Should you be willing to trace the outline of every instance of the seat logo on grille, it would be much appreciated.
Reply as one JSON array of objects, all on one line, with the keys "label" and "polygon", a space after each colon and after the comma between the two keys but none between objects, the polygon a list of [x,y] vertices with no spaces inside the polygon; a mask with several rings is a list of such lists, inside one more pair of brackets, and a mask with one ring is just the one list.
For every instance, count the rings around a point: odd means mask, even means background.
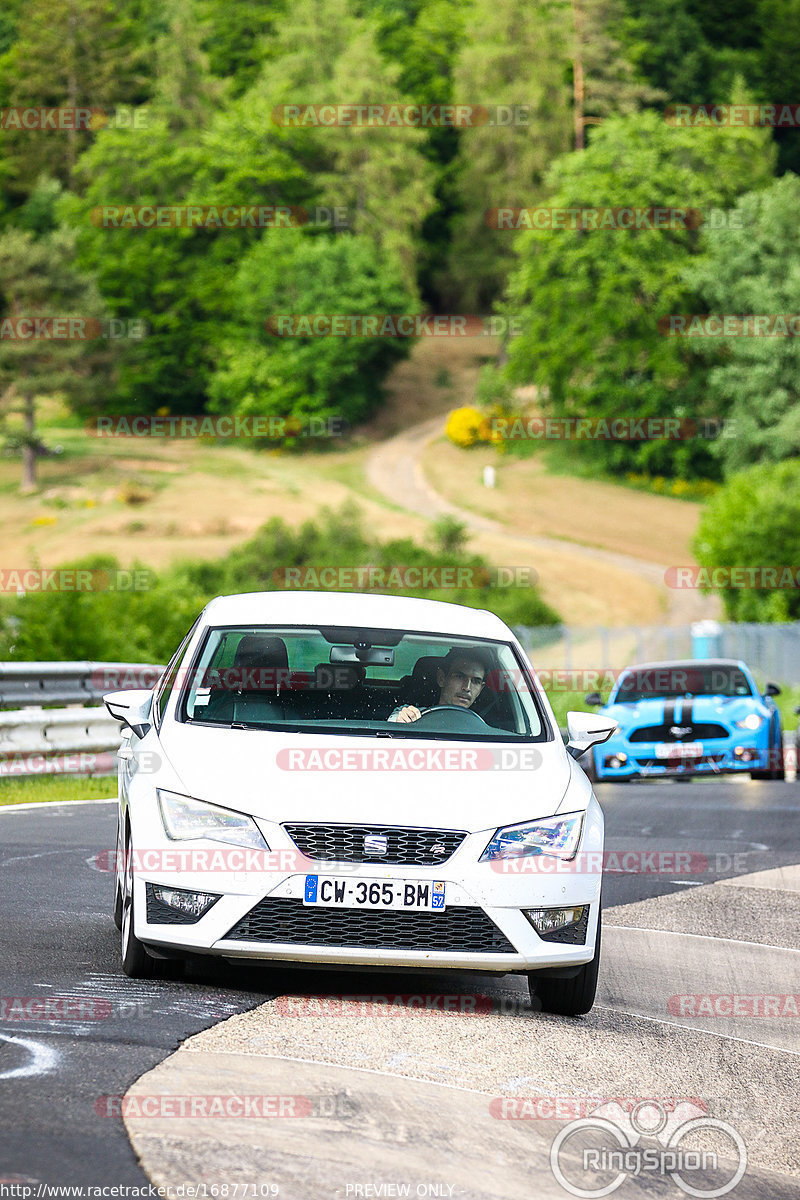
[{"label": "seat logo on grille", "polygon": [[366,855],[384,856],[388,853],[388,837],[381,835],[368,834],[364,836],[363,850]]}]

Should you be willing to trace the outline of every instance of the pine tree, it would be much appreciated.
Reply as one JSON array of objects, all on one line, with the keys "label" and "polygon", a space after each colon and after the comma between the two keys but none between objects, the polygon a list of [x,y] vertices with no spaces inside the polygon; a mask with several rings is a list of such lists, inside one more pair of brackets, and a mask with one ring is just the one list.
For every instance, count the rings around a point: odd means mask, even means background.
[{"label": "pine tree", "polygon": [[[125,5],[108,0],[27,0],[19,19],[19,35],[0,65],[9,107],[39,107],[96,108],[113,113],[118,106],[141,102],[147,77],[144,67],[144,55]],[[91,131],[73,128],[62,131],[36,131],[9,129],[6,135],[16,191],[25,193],[42,173],[52,175],[69,185],[79,155],[91,139]],[[95,127],[101,127],[105,118],[98,116]]]},{"label": "pine tree", "polygon": [[[36,487],[36,460],[43,448],[36,431],[36,401],[39,396],[61,393],[80,405],[96,400],[104,394],[112,361],[111,345],[100,335],[100,321],[106,315],[94,284],[74,269],[74,238],[62,230],[36,241],[29,232],[11,229],[0,238],[0,391],[3,395],[4,415],[21,411],[25,429],[10,438],[22,449],[23,463],[22,491],[31,491]],[[87,322],[83,327],[73,326],[69,332],[84,331],[86,337],[60,337],[46,336],[56,332],[51,319],[67,317]],[[35,321],[50,322],[36,329]]]},{"label": "pine tree", "polygon": [[464,130],[454,169],[454,186],[462,212],[454,221],[448,276],[441,284],[451,304],[459,304],[465,312],[485,310],[501,289],[512,261],[512,239],[508,232],[488,230],[484,213],[493,207],[529,207],[541,199],[545,174],[553,158],[570,148],[570,118],[567,70],[570,32],[562,14],[545,0],[512,0],[500,6],[495,0],[475,0],[466,22],[468,34],[454,69],[454,102],[485,106],[528,106],[519,123],[505,125],[487,124]]}]

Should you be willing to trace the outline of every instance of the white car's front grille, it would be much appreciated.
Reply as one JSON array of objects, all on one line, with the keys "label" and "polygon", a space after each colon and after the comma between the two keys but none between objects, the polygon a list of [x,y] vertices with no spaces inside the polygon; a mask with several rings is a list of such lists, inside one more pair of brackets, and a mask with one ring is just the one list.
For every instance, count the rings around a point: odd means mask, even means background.
[{"label": "white car's front grille", "polygon": [[311,859],[344,862],[370,862],[397,865],[436,866],[448,860],[467,836],[466,832],[446,829],[367,825],[331,824],[287,824],[283,827],[301,852]]}]

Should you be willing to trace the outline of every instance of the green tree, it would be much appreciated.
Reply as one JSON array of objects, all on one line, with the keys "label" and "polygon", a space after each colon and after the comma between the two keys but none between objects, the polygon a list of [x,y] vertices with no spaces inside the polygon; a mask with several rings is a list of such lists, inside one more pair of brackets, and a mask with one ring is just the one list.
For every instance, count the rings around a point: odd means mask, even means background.
[{"label": "green tree", "polygon": [[[760,0],[757,9],[760,28],[760,43],[758,55],[757,82],[760,97],[768,103],[798,103],[796,99],[800,94],[800,0]],[[800,132],[794,127],[775,128],[774,136],[779,149],[779,170],[800,172]]]},{"label": "green tree", "polygon": [[[313,183],[308,200],[327,208],[341,207],[349,211],[351,232],[368,236],[383,255],[392,257],[400,266],[408,291],[415,292],[421,225],[434,206],[432,169],[425,156],[426,134],[413,127],[343,126],[283,129],[284,141]],[[254,86],[219,129],[228,130],[234,119],[251,139],[250,155],[239,140],[246,161],[260,155],[264,142],[275,136],[274,110],[284,105],[403,103],[409,99],[400,90],[400,67],[383,58],[377,44],[377,27],[373,21],[355,14],[347,0],[297,0],[279,26],[271,60]]]},{"label": "green tree", "polygon": [[[794,572],[800,557],[800,459],[796,458],[776,464],[754,466],[730,477],[704,508],[692,547],[699,563],[706,568],[760,567],[791,568]],[[791,585],[787,587],[760,588],[747,586],[726,588],[721,592],[725,613],[734,621],[779,621],[800,620],[800,591]]]},{"label": "green tree", "polygon": [[231,292],[233,317],[222,335],[219,348],[219,366],[210,386],[217,410],[284,416],[342,417],[353,424],[365,420],[380,402],[382,382],[391,365],[409,352],[410,340],[401,338],[336,336],[322,337],[276,336],[265,328],[268,317],[289,314],[357,314],[409,312],[414,305],[392,260],[385,260],[366,236],[313,238],[298,231],[273,230],[242,258]]},{"label": "green tree", "polygon": [[[138,41],[129,5],[100,0],[27,0],[19,15],[18,36],[0,62],[0,92],[5,94],[8,106],[85,107],[114,111],[118,105],[142,102],[146,78],[144,51]],[[69,184],[79,155],[91,139],[92,133],[72,127],[64,132],[18,130],[11,127],[6,131],[7,153],[12,164],[15,192],[24,194],[43,172],[52,175]]]},{"label": "green tree", "polygon": [[729,90],[717,95],[714,73],[715,60],[713,47],[706,39],[697,18],[688,11],[686,0],[627,0],[627,12],[620,22],[620,36],[629,58],[639,72],[668,99],[684,103],[699,104],[724,100]]},{"label": "green tree", "polygon": [[[470,36],[465,25],[470,9],[459,0],[373,0],[366,10],[377,23],[377,44],[385,59],[400,67],[399,86],[401,92],[420,104],[445,105],[452,103],[454,67],[460,48]],[[435,125],[427,129],[419,148],[436,169],[434,185],[435,204],[422,225],[418,275],[421,293],[436,311],[441,311],[445,301],[440,289],[446,270],[452,235],[452,221],[459,208],[453,165],[459,148],[459,129],[446,125]]]},{"label": "green tree", "polygon": [[[518,262],[509,284],[505,310],[522,324],[522,334],[510,342],[507,372],[511,381],[549,389],[548,411],[558,416],[575,415],[612,419],[721,416],[705,395],[705,381],[696,341],[661,335],[657,319],[668,314],[698,311],[698,302],[685,278],[685,268],[702,250],[701,234],[696,228],[628,228],[537,230],[521,233],[517,244]],[[768,184],[774,155],[767,131],[745,128],[719,129],[713,138],[698,139],[696,130],[669,127],[657,114],[647,112],[624,118],[611,118],[598,128],[585,152],[567,155],[552,167],[550,207],[580,210],[623,206],[646,210],[665,208],[707,210],[731,205],[739,193]],[[662,473],[686,475],[715,468],[705,442],[664,440],[641,443],[583,442],[583,450],[611,469],[629,469],[634,463]]]},{"label": "green tree", "polygon": [[498,5],[495,0],[473,0],[465,20],[470,36],[465,38],[454,68],[453,99],[458,104],[528,106],[519,123],[481,125],[461,131],[459,153],[453,165],[453,185],[460,211],[453,221],[453,235],[447,276],[438,282],[446,302],[466,312],[485,311],[502,288],[512,261],[512,242],[507,232],[487,229],[485,213],[490,208],[530,206],[542,198],[545,176],[553,158],[569,149],[571,122],[567,69],[570,35],[564,16],[544,0],[514,0]]},{"label": "green tree", "polygon": [[[738,201],[735,212],[739,228],[710,230],[707,235],[708,254],[688,276],[702,295],[708,312],[738,314],[795,314],[800,312],[800,241],[797,228],[797,215],[800,210],[800,178],[788,173],[767,189],[744,196]],[[708,381],[709,396],[720,412],[728,413],[729,435],[715,444],[728,473],[754,462],[800,456],[800,338],[791,336],[736,336],[725,339],[723,361],[710,370]]]},{"label": "green tree", "polygon": [[[146,107],[146,130],[134,134],[124,129],[104,129],[77,164],[81,195],[64,197],[57,210],[61,220],[77,230],[81,266],[95,275],[100,289],[115,317],[143,321],[149,331],[147,338],[126,341],[122,347],[113,404],[118,412],[153,412],[163,407],[174,413],[200,412],[205,407],[211,363],[209,344],[218,324],[227,317],[227,293],[232,267],[242,252],[242,234],[204,229],[105,227],[102,222],[103,206],[207,204],[216,201],[239,204],[255,198],[236,190],[216,198],[205,189],[216,147],[208,143],[209,129],[222,102],[222,86],[209,73],[188,0],[172,0],[167,10],[169,31],[156,40],[156,72],[153,103]],[[264,187],[280,192],[280,176],[274,153],[268,163],[266,154],[259,165],[265,169]]]},{"label": "green tree", "polygon": [[283,18],[285,6],[284,0],[238,0],[234,5],[227,0],[199,0],[197,12],[201,23],[203,49],[208,56],[209,65],[213,75],[230,82],[232,96],[240,96],[252,86],[263,64],[270,56],[276,27]]},{"label": "green tree", "polygon": [[634,67],[627,57],[616,34],[622,22],[622,6],[619,0],[570,0],[570,16],[572,24],[571,54],[573,75],[573,114],[575,134],[574,149],[583,149],[586,141],[585,126],[599,124],[610,115],[636,112],[644,103],[663,98],[657,90],[636,78]]},{"label": "green tree", "polygon": [[[111,364],[110,344],[101,336],[104,308],[93,282],[75,270],[73,237],[62,230],[35,241],[29,232],[11,229],[0,238],[0,385],[6,413],[15,411],[18,400],[24,425],[22,431],[11,434],[11,440],[21,448],[23,459],[22,491],[36,488],[36,458],[44,450],[36,432],[36,401],[39,396],[61,393],[77,404],[89,404],[105,393]],[[69,317],[86,324],[55,327],[52,321]]]}]

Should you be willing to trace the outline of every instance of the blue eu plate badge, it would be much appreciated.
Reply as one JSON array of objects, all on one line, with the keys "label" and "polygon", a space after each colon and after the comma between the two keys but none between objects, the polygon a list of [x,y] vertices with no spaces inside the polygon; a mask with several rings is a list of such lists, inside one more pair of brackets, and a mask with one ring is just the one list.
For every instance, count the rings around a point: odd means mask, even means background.
[{"label": "blue eu plate badge", "polygon": [[445,881],[434,881],[433,886],[432,902],[431,905],[432,909],[443,909],[445,898]]},{"label": "blue eu plate badge", "polygon": [[307,875],[305,881],[305,898],[306,902],[315,903],[317,899],[318,875]]}]

